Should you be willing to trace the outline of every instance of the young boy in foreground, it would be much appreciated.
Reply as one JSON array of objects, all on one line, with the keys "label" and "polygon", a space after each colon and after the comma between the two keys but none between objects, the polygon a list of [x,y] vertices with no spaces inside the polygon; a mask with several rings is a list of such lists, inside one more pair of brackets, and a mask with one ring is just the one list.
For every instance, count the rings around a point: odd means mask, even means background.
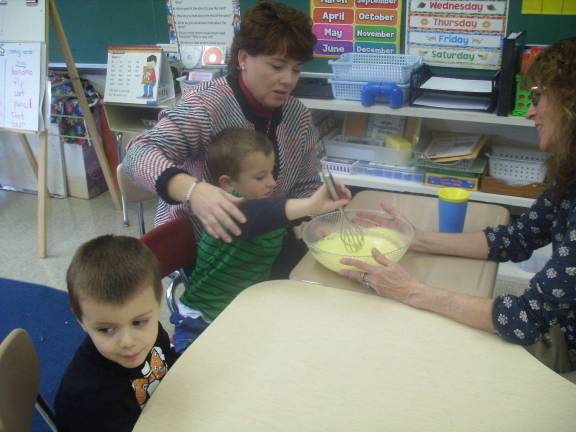
[{"label": "young boy in foreground", "polygon": [[228,192],[246,199],[239,207],[246,217],[247,222],[241,226],[242,234],[230,244],[204,233],[199,243],[197,261],[188,286],[180,299],[177,312],[173,313],[170,319],[175,326],[173,341],[177,352],[182,352],[222,311],[245,288],[268,279],[274,262],[280,253],[287,228],[291,226],[291,221],[332,211],[347,204],[350,199],[350,192],[344,186],[338,185],[343,198],[333,202],[324,184],[308,198],[290,199],[276,195],[283,191],[275,191],[277,184],[273,175],[275,164],[275,156],[272,142],[265,136],[253,130],[238,128],[228,128],[217,135],[208,149],[207,159],[208,169],[212,183]]},{"label": "young boy in foreground", "polygon": [[147,401],[177,357],[170,345],[169,337],[159,322],[160,309],[163,292],[157,260],[151,251],[136,238],[121,236],[105,235],[87,242],[78,249],[67,271],[67,286],[71,308],[87,335],[64,374],[55,401],[56,422],[59,432],[78,431],[131,431]]}]

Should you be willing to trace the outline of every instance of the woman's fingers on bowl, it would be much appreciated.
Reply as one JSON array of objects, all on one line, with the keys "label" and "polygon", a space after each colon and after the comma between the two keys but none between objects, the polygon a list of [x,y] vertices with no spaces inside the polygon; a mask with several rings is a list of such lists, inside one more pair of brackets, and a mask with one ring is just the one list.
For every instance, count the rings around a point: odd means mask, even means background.
[{"label": "woman's fingers on bowl", "polygon": [[362,283],[362,275],[365,273],[362,271],[360,271],[348,269],[341,269],[339,273],[343,276],[347,278],[355,281],[359,283]]},{"label": "woman's fingers on bowl", "polygon": [[[355,267],[363,271],[369,271],[371,270],[373,266],[363,261],[352,258],[342,258],[339,263],[349,266]],[[346,272],[346,269],[342,270]]]},{"label": "woman's fingers on bowl", "polygon": [[373,248],[371,252],[373,257],[375,261],[384,266],[388,266],[393,262],[389,260],[388,260],[386,256],[380,252],[377,248]]},{"label": "woman's fingers on bowl", "polygon": [[391,215],[392,217],[396,218],[400,217],[400,214],[396,208],[390,204],[389,204],[385,202],[381,202],[381,206],[383,210]]},{"label": "woman's fingers on bowl", "polygon": [[355,223],[361,226],[369,228],[374,227],[397,228],[399,224],[397,219],[388,217],[378,212],[374,212],[358,211],[352,219]]}]

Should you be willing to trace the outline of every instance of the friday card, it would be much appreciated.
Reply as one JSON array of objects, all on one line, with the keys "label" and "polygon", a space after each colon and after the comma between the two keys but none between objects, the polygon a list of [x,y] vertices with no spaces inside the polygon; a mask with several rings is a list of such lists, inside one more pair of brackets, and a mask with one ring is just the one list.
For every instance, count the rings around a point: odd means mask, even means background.
[{"label": "friday card", "polygon": [[105,94],[104,98],[105,102],[127,103],[146,105],[156,105],[161,102],[174,97],[174,88],[168,61],[163,52],[162,48],[155,46],[111,46],[108,51],[107,72]]}]

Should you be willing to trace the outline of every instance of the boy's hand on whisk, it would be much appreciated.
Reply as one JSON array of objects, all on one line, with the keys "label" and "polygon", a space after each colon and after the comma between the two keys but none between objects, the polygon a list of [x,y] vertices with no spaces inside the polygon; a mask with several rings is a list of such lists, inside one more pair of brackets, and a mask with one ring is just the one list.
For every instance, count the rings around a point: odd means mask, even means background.
[{"label": "boy's hand on whisk", "polygon": [[312,216],[330,212],[349,204],[351,197],[350,191],[342,184],[336,182],[336,187],[340,194],[340,199],[333,201],[325,184],[318,188],[309,198],[295,199],[288,199],[286,207],[286,214],[289,220],[292,220],[307,216]]},{"label": "boy's hand on whisk", "polygon": [[329,193],[327,186],[324,184],[317,189],[308,199],[310,201],[308,215],[312,216],[329,212],[345,206],[351,201],[351,193],[344,185],[338,182],[335,182],[336,189],[339,195],[339,200],[333,200]]}]

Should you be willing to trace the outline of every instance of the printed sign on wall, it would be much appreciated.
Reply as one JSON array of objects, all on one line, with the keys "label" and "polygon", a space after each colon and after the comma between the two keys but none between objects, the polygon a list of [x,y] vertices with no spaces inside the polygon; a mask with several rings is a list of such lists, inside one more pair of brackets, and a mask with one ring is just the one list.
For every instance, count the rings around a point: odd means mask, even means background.
[{"label": "printed sign on wall", "polygon": [[508,10],[508,0],[443,0],[437,1],[409,0],[407,11],[406,40],[406,53],[422,56],[425,62],[434,66],[475,68],[480,69],[499,69],[501,64],[501,53],[502,41],[505,35]]},{"label": "printed sign on wall", "polygon": [[337,57],[344,53],[352,52],[359,53],[397,53],[399,49],[402,0],[311,0],[311,16],[314,22],[313,30],[318,40],[315,50],[315,57]]}]

